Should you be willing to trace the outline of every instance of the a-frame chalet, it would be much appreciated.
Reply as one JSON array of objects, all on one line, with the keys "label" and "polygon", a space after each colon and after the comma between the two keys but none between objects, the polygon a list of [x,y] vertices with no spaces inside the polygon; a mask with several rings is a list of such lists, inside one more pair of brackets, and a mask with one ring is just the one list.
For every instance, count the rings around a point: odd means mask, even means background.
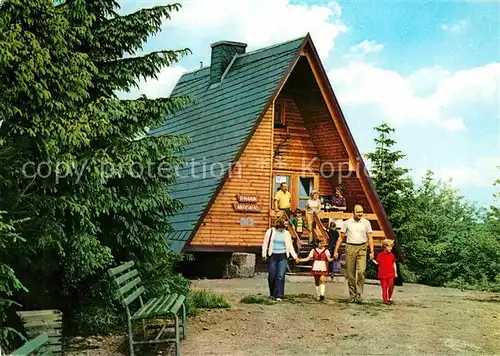
[{"label": "a-frame chalet", "polygon": [[[165,125],[153,131],[155,135],[170,133],[189,136],[191,142],[185,150],[186,165],[178,171],[178,183],[172,187],[174,197],[184,201],[185,208],[170,219],[175,231],[168,236],[169,247],[175,251],[208,252],[258,252],[265,232],[274,219],[273,198],[280,182],[287,181],[292,195],[292,210],[304,206],[308,194],[315,188],[322,195],[333,195],[336,186],[342,185],[347,204],[346,212],[321,212],[320,218],[346,219],[350,217],[354,204],[361,204],[373,228],[376,247],[384,237],[396,240],[395,236],[363,162],[310,36],[246,53],[246,44],[226,41],[212,43],[211,66],[182,75],[171,96],[189,95],[196,101],[167,119]],[[396,241],[395,252],[401,253]]]}]

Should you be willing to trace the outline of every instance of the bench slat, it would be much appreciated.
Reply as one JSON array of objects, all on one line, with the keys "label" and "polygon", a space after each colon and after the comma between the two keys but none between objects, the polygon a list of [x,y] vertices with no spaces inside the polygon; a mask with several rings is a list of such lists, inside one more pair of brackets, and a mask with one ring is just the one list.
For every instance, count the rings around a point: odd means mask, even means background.
[{"label": "bench slat", "polygon": [[138,310],[137,310],[133,317],[139,316],[147,312],[147,310],[151,309],[158,301],[158,298],[151,298],[144,304],[145,305]]},{"label": "bench slat", "polygon": [[174,314],[177,314],[178,311],[181,306],[184,302],[185,298],[185,296],[181,295],[176,301],[174,305],[171,307],[169,311]]},{"label": "bench slat", "polygon": [[143,286],[141,286],[137,289],[131,294],[128,297],[124,299],[123,303],[127,306],[140,296],[145,290]]},{"label": "bench slat", "polygon": [[156,308],[157,309],[152,312],[153,315],[158,315],[166,313],[175,302],[178,298],[178,294],[175,293],[171,295],[166,297],[163,303]]},{"label": "bench slat", "polygon": [[135,265],[134,261],[130,261],[126,263],[114,268],[108,270],[108,274],[112,277],[134,266]]},{"label": "bench slat", "polygon": [[134,319],[147,317],[148,316],[150,315],[150,311],[154,309],[162,300],[161,296],[160,298],[152,298],[153,302],[151,304],[148,300],[148,302],[145,307],[138,310],[133,316]]},{"label": "bench slat", "polygon": [[25,356],[29,355],[41,347],[46,343],[47,343],[49,339],[47,334],[45,333],[44,333],[31,340],[26,343],[20,348],[15,351],[14,351],[13,355],[20,356]]},{"label": "bench slat", "polygon": [[123,296],[133,288],[138,285],[139,285],[141,281],[140,277],[138,277],[125,285],[119,289],[119,293]]},{"label": "bench slat", "polygon": [[129,279],[130,279],[138,275],[138,271],[135,269],[133,270],[132,270],[115,279],[116,283],[120,286]]}]

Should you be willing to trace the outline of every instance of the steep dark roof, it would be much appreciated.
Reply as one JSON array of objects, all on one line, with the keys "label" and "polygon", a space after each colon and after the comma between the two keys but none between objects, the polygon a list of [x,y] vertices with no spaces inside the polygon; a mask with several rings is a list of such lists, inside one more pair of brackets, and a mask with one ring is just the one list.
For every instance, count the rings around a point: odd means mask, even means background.
[{"label": "steep dark roof", "polygon": [[[186,164],[179,172],[178,183],[171,187],[174,191],[173,196],[184,201],[185,208],[170,219],[175,231],[168,236],[170,250],[181,251],[196,227],[199,220],[220,184],[232,162],[233,163],[270,99],[305,40],[306,37],[236,56],[218,85],[210,85],[210,67],[184,74],[180,79],[172,92],[171,96],[190,95],[195,99],[195,103],[168,117],[164,126],[151,132],[158,136],[164,133],[187,135],[191,140],[185,151]],[[214,166],[213,175],[209,170]],[[192,169],[193,160],[197,163]]]}]

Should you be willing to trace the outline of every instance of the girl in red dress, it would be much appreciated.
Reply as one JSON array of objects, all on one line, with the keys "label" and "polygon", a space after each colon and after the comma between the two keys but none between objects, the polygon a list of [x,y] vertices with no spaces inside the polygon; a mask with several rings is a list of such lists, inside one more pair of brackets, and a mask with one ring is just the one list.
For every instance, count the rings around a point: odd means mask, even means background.
[{"label": "girl in red dress", "polygon": [[391,252],[394,244],[393,240],[387,239],[382,241],[383,251],[377,255],[376,260],[374,263],[378,265],[378,278],[379,278],[382,291],[382,296],[384,304],[393,304],[394,278],[397,278],[397,273],[396,260],[395,256]]},{"label": "girl in red dress", "polygon": [[327,261],[332,262],[333,260],[327,248],[326,250],[326,242],[323,238],[322,239],[317,240],[317,247],[314,249],[312,249],[307,257],[299,259],[299,262],[305,262],[313,260],[312,273],[314,277],[317,295],[316,299],[322,301],[325,299],[325,281],[328,274],[328,266]]}]

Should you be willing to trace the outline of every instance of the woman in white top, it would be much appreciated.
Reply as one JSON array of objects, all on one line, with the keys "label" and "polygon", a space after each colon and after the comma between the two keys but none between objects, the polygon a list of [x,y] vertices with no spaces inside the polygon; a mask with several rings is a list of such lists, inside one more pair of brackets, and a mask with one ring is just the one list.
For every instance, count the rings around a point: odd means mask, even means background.
[{"label": "woman in white top", "polygon": [[270,296],[280,302],[284,296],[285,275],[287,264],[287,258],[291,255],[298,262],[298,256],[294,249],[290,233],[285,228],[285,222],[282,218],[278,218],[276,221],[275,227],[268,229],[265,234],[262,246],[262,256],[263,260],[268,262],[268,281]]},{"label": "woman in white top", "polygon": [[306,219],[307,223],[310,228],[311,233],[309,237],[309,244],[316,240],[315,225],[313,217],[313,212],[319,213],[321,210],[321,206],[322,204],[319,195],[318,191],[312,191],[310,199],[307,200],[306,207]]}]

